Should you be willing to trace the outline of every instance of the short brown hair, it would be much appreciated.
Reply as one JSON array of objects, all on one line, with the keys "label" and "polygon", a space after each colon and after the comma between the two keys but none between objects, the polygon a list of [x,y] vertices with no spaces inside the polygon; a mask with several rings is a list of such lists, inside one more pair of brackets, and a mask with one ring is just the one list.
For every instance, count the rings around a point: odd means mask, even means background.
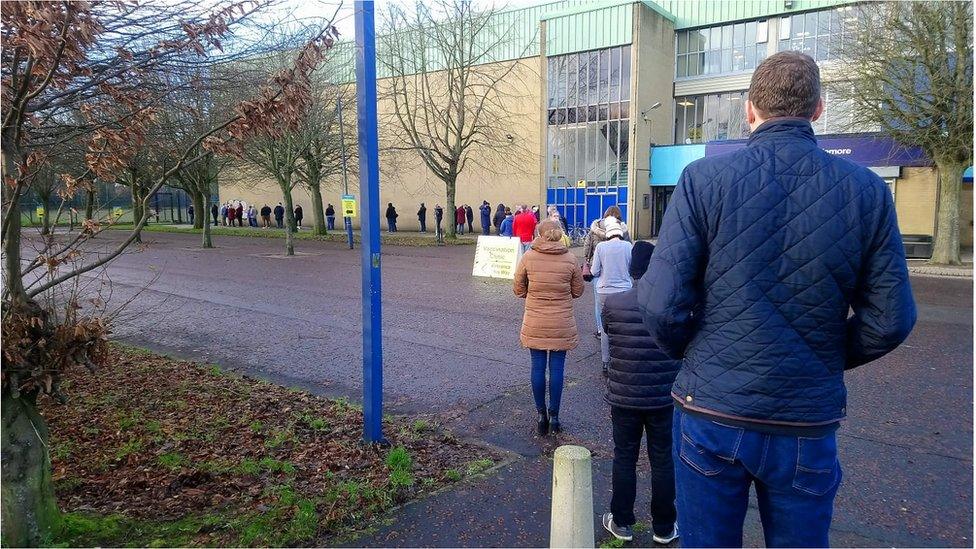
[{"label": "short brown hair", "polygon": [[604,219],[608,217],[612,216],[621,221],[622,221],[622,213],[619,207],[614,205],[607,208],[605,212],[603,217]]},{"label": "short brown hair", "polygon": [[789,117],[812,118],[816,110],[821,93],[820,71],[815,61],[808,55],[795,51],[784,51],[769,57],[759,64],[752,76],[748,99],[764,118]]}]

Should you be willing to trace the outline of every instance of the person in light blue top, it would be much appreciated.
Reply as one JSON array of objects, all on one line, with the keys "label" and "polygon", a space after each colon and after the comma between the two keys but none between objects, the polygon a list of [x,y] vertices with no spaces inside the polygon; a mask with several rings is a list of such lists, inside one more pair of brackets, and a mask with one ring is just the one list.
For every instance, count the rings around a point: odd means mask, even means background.
[{"label": "person in light blue top", "polygon": [[[623,227],[613,218],[608,217],[605,221],[606,235],[607,239],[596,246],[591,267],[591,273],[594,278],[595,295],[597,302],[597,313],[599,319],[602,312],[606,296],[629,290],[633,285],[632,279],[629,273],[633,244],[623,239]],[[604,374],[608,372],[609,356],[609,338],[603,329],[601,324],[600,332],[602,365]]]}]

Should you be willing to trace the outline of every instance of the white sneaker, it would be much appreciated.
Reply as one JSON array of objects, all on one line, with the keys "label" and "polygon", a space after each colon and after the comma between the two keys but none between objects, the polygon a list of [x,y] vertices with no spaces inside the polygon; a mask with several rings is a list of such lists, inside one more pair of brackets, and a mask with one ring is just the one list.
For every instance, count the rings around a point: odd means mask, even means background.
[{"label": "white sneaker", "polygon": [[675,524],[672,531],[669,535],[664,536],[660,536],[655,533],[652,537],[653,541],[658,544],[665,545],[669,544],[679,537],[678,528],[677,524]]}]

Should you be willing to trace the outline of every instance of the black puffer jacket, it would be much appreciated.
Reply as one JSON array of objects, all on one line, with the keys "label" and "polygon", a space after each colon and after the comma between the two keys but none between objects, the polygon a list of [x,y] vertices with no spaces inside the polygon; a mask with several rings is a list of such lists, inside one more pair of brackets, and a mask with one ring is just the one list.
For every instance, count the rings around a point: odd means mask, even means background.
[{"label": "black puffer jacket", "polygon": [[638,307],[636,289],[607,296],[603,310],[602,321],[609,337],[610,351],[607,402],[612,406],[644,410],[672,406],[671,386],[681,365],[680,361],[670,359],[651,339],[643,323],[643,319]]}]

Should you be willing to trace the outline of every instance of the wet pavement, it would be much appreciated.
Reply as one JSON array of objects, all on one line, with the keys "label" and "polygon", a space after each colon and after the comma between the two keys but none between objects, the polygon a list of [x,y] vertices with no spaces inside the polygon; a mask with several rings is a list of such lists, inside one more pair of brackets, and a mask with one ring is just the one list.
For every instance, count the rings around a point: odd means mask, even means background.
[{"label": "wet pavement", "polygon": [[[383,546],[548,546],[551,453],[558,443],[579,443],[594,451],[594,521],[609,503],[611,432],[603,391],[590,290],[577,302],[576,313],[582,345],[568,356],[561,417],[566,433],[557,441],[534,437],[534,409],[528,384],[528,354],[517,342],[523,304],[513,296],[509,282],[472,278],[473,247],[384,247],[383,278],[385,398],[389,411],[428,414],[439,417],[460,436],[482,440],[512,452],[514,461],[485,476],[407,506],[351,544]],[[121,256],[109,268],[113,303],[137,295],[115,327],[116,338],[178,356],[214,363],[320,393],[361,398],[361,321],[359,253],[336,243],[297,241],[298,257],[281,257],[282,242],[257,238],[215,237],[218,249],[200,250],[193,235],[150,233],[146,250]],[[973,518],[973,356],[972,279],[912,278],[920,319],[908,342],[889,356],[848,373],[849,417],[838,433],[845,478],[837,498],[831,541],[838,546],[972,546]],[[639,478],[638,520],[648,522],[649,472],[644,465]],[[755,504],[747,519],[746,545],[763,544]],[[649,533],[638,535],[636,545],[650,545]],[[122,234],[108,234],[105,243],[121,240]]]}]

